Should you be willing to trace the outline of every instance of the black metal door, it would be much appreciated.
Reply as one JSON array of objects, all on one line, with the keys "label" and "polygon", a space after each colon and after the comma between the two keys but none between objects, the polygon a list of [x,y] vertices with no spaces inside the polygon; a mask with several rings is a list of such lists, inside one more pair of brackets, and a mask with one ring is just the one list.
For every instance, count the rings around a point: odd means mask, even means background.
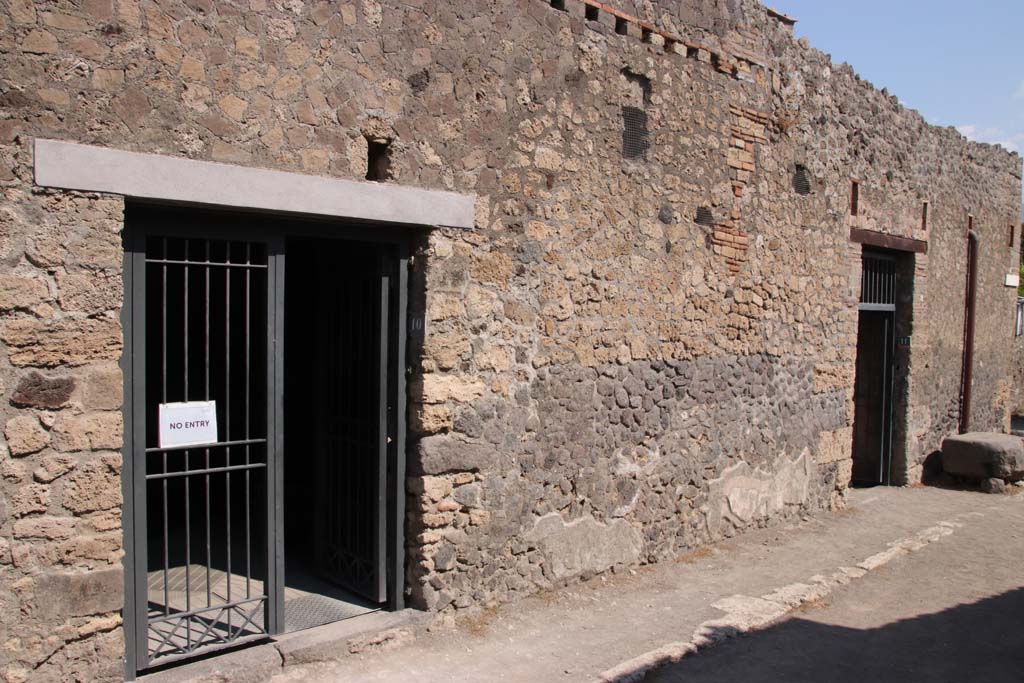
[{"label": "black metal door", "polygon": [[[125,603],[134,605],[134,647],[128,646],[130,669],[141,669],[274,633],[276,623],[273,504],[275,483],[274,356],[275,301],[274,286],[276,251],[270,240],[219,237],[220,226],[192,216],[188,222],[174,222],[153,211],[129,211],[126,257],[128,271],[131,379],[128,427],[131,506],[125,506],[130,527],[134,590]],[[198,401],[213,402],[217,434],[199,446],[161,446],[160,407]]]},{"label": "black metal door", "polygon": [[862,292],[859,310],[855,386],[854,391],[853,483],[863,485],[890,484],[891,480],[895,338],[896,264],[894,258],[887,254],[866,252],[863,256]]},{"label": "black metal door", "polygon": [[388,413],[385,392],[388,385],[388,338],[391,263],[379,250],[352,249],[340,253],[321,251],[315,265],[318,283],[316,313],[320,320],[315,347],[315,364],[329,380],[317,383],[317,395],[313,403],[319,438],[315,498],[316,545],[315,558],[321,576],[378,603],[386,601],[386,556]]}]

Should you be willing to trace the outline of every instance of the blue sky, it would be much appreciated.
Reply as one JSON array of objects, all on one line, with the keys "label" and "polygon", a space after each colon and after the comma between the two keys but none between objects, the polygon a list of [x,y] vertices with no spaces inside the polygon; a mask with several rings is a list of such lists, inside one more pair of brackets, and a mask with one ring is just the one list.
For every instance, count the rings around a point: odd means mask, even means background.
[{"label": "blue sky", "polygon": [[849,62],[863,78],[899,97],[905,105],[918,110],[932,124],[957,127],[967,138],[998,144],[1024,155],[1024,0],[884,0],[859,0],[855,3],[838,0],[764,0],[767,4],[798,19],[796,35],[808,37],[815,47],[832,55],[833,62]]}]

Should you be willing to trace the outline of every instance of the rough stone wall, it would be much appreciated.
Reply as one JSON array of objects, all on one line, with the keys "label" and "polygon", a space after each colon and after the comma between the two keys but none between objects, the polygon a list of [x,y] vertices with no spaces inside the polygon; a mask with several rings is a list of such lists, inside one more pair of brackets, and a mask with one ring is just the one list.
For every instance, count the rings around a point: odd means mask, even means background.
[{"label": "rough stone wall", "polygon": [[[2,362],[4,443],[0,451],[0,637],[4,680],[103,680],[117,676],[123,651],[122,633],[121,500],[122,378],[117,363],[123,345],[119,319],[122,296],[120,236],[123,203],[120,199],[35,193],[25,181],[20,163],[4,187],[0,289],[0,335],[5,351]],[[19,159],[24,150],[17,145],[4,149]]]},{"label": "rough stone wall", "polygon": [[[393,182],[478,194],[476,231],[434,230],[417,246],[412,297],[427,325],[411,354],[408,570],[412,604],[437,610],[491,603],[614,568],[666,558],[743,529],[836,503],[849,479],[860,247],[848,241],[851,226],[929,241],[929,254],[915,258],[906,481],[916,480],[924,457],[956,426],[968,212],[983,237],[975,400],[977,428],[997,428],[1005,413],[1013,298],[1001,281],[1015,259],[997,237],[1019,216],[1020,158],[933,127],[802,42],[754,1],[620,5],[656,23],[668,37],[629,23],[621,36],[607,11],[588,22],[581,2],[566,0],[564,12],[541,0],[443,2],[430,0],[340,2],[84,0],[80,3],[8,1],[0,14],[1,292],[5,442],[2,465],[0,666],[13,680],[110,680],[120,675],[120,493],[120,199],[39,190],[32,185],[31,139],[41,137],[356,179],[366,177],[367,138],[390,139]],[[860,216],[849,216],[851,177],[861,181]],[[810,193],[796,192],[796,165],[806,169]],[[924,200],[931,202],[927,226],[920,219]]]}]

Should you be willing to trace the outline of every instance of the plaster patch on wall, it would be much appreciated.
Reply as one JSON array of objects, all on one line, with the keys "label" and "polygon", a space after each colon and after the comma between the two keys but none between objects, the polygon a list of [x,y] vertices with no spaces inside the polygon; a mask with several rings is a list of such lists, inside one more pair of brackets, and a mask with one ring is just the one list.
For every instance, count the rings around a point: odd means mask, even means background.
[{"label": "plaster patch on wall", "polygon": [[772,472],[753,468],[746,462],[739,463],[725,470],[720,478],[709,481],[708,526],[712,535],[722,534],[728,527],[743,528],[760,519],[765,519],[780,513],[788,506],[798,506],[807,502],[814,471],[809,451],[805,449],[796,460],[785,460]]},{"label": "plaster patch on wall", "polygon": [[601,572],[617,565],[634,564],[639,560],[642,542],[640,533],[621,518],[609,524],[602,524],[589,515],[567,523],[558,512],[542,516],[525,535],[527,541],[536,545],[546,558],[545,573],[551,578],[556,580],[573,578],[588,572]]}]

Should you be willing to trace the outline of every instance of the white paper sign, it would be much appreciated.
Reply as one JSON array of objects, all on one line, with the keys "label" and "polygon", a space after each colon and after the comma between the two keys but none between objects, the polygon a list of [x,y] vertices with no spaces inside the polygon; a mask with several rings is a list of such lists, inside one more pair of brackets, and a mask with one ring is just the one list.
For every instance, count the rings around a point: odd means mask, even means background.
[{"label": "white paper sign", "polygon": [[1019,287],[1020,281],[1020,274],[1007,274],[1005,281],[1005,286],[1014,288]]},{"label": "white paper sign", "polygon": [[167,448],[210,444],[217,442],[216,401],[198,401],[162,404],[159,405],[159,448]]}]

